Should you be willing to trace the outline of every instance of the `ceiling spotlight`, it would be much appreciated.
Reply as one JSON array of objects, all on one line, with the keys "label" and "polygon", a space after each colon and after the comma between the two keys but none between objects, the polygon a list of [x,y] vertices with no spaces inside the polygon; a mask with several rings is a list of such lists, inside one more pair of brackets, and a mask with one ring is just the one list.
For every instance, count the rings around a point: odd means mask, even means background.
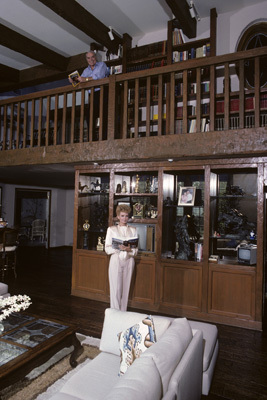
[{"label": "ceiling spotlight", "polygon": [[115,40],[114,39],[113,30],[111,26],[109,26],[109,30],[108,34],[111,41]]},{"label": "ceiling spotlight", "polygon": [[191,17],[197,19],[195,20],[200,21],[201,18],[200,17],[197,11],[193,1],[191,0],[189,5],[189,9]]},{"label": "ceiling spotlight", "polygon": [[173,162],[173,160],[174,159],[170,158],[169,157],[168,162]]}]

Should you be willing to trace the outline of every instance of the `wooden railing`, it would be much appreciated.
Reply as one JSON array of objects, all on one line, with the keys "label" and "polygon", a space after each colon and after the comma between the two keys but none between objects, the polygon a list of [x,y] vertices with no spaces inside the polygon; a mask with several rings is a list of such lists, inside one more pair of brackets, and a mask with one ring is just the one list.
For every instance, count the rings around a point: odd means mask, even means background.
[{"label": "wooden railing", "polygon": [[214,57],[200,58],[181,62],[163,67],[118,75],[113,75],[108,78],[80,85],[75,88],[69,86],[26,95],[0,101],[0,150],[7,150],[45,146],[51,146],[96,141],[179,134],[181,133],[223,130],[252,129],[267,126],[267,93],[266,88],[267,46],[256,49]]}]

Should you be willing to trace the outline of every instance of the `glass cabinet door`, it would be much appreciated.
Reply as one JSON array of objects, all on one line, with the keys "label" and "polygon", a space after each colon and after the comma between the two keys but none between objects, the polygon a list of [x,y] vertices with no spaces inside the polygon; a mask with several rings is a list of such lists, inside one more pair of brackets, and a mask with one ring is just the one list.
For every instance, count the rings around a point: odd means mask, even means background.
[{"label": "glass cabinet door", "polygon": [[256,265],[257,239],[257,170],[253,169],[247,170],[240,170],[215,170],[211,172],[210,203],[210,215],[211,219],[210,230],[210,262],[214,262],[226,264],[233,264]]},{"label": "glass cabinet door", "polygon": [[204,226],[204,171],[165,171],[163,177],[163,216],[162,239],[162,258],[171,258],[183,260],[191,260],[202,261]]},{"label": "glass cabinet door", "polygon": [[78,221],[77,244],[77,249],[83,249],[96,250],[98,245],[104,242],[108,225],[109,203],[109,185],[110,179],[108,173],[101,173],[97,175],[92,174],[82,173],[79,177],[78,202]]}]

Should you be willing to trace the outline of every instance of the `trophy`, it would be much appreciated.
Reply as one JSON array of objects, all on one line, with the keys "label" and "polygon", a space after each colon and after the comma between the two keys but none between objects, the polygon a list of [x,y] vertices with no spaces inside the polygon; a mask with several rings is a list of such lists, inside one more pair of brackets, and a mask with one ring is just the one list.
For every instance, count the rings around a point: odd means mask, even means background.
[{"label": "trophy", "polygon": [[88,249],[88,231],[90,227],[89,221],[87,220],[85,220],[85,224],[84,222],[83,227],[84,232],[83,239],[83,249]]},{"label": "trophy", "polygon": [[102,242],[101,243],[102,238],[99,236],[98,238],[97,251],[103,251],[104,250],[104,246]]},{"label": "trophy", "polygon": [[139,193],[139,181],[140,179],[138,173],[136,176],[136,182],[134,191],[135,193]]}]

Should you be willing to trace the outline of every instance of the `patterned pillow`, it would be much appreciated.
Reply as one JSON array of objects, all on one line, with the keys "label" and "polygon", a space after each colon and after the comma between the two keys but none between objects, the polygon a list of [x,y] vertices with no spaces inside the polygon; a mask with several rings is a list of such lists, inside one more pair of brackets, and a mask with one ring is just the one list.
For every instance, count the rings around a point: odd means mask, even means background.
[{"label": "patterned pillow", "polygon": [[119,376],[121,376],[126,372],[128,367],[131,366],[135,359],[140,357],[142,353],[154,343],[156,342],[156,338],[154,325],[153,320],[151,316],[147,316],[146,318],[142,320],[138,323],[127,329],[118,334],[121,361],[120,362],[120,367]]}]

